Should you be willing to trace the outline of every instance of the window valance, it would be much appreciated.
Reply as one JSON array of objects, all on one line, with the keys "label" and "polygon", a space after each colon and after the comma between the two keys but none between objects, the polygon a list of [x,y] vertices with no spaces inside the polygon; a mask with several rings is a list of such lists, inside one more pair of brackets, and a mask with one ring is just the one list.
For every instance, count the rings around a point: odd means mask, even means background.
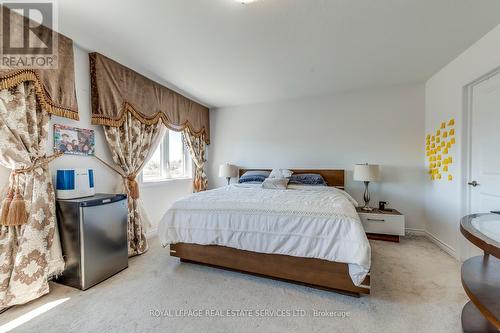
[{"label": "window valance", "polygon": [[[52,114],[72,119],[79,120],[74,78],[74,64],[73,45],[72,40],[44,26],[40,26],[39,33],[43,35],[51,35],[56,47],[57,53],[55,53],[57,64],[50,69],[30,68],[26,66],[13,68],[0,69],[0,90],[13,88],[22,83],[28,81],[34,81],[36,96],[40,102],[44,110]],[[4,11],[2,17],[6,17],[10,14],[10,20],[8,23],[10,30],[11,45],[23,45],[23,27],[29,20],[4,6],[0,6],[0,10]],[[34,50],[28,56],[34,56],[38,51]]]},{"label": "window valance", "polygon": [[149,125],[162,121],[167,128],[177,131],[183,131],[186,127],[197,137],[202,137],[205,142],[209,144],[209,112],[208,108],[176,92],[171,90],[120,64],[98,53],[90,53],[91,86],[92,108],[92,123],[109,126],[118,127],[122,125],[126,118],[126,113],[130,112],[142,123]]}]

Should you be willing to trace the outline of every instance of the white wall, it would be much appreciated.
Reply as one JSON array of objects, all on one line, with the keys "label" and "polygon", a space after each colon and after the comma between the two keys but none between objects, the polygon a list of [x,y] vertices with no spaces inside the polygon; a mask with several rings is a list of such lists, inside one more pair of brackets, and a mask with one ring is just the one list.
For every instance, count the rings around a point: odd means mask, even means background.
[{"label": "white wall", "polygon": [[230,162],[242,167],[269,168],[277,167],[292,168],[337,168],[346,169],[346,190],[362,203],[363,184],[352,180],[353,164],[367,162],[380,164],[382,169],[382,182],[370,184],[373,206],[380,200],[385,200],[406,215],[408,228],[424,230],[424,166],[422,162],[424,157],[424,85],[410,85],[369,91],[278,102],[217,109],[211,110],[211,144],[209,148],[208,182],[211,187],[223,185],[226,179],[217,178],[219,163]]},{"label": "white wall", "polygon": [[457,137],[457,143],[455,151],[454,180],[450,182],[434,182],[426,181],[425,203],[427,224],[426,229],[433,236],[443,242],[450,252],[458,258],[464,259],[471,254],[468,249],[468,243],[462,236],[459,230],[459,223],[461,216],[467,214],[462,202],[462,197],[465,187],[466,178],[464,164],[464,124],[464,111],[463,94],[465,86],[500,66],[500,25],[490,32],[428,80],[425,85],[426,99],[426,132],[432,132],[440,122],[454,117],[456,121]]},{"label": "white wall", "polygon": [[[101,126],[95,126],[90,123],[91,108],[90,101],[90,81],[88,52],[75,45],[75,80],[80,120],[76,121],[56,116],[52,116],[47,149],[48,154],[52,153],[53,142],[52,133],[53,123],[64,124],[76,127],[94,129],[96,136],[96,155],[112,165],[112,159],[105,140],[104,133]],[[158,223],[164,213],[173,202],[178,198],[192,193],[192,180],[172,180],[153,185],[141,185],[141,196],[147,212],[151,219],[152,227],[149,233],[154,235]],[[121,180],[118,175],[93,157],[65,155],[50,163],[50,168],[53,173],[55,169],[81,167],[94,169],[96,192],[103,193],[116,193]],[[8,170],[0,166],[0,187],[4,187],[8,181]]]}]

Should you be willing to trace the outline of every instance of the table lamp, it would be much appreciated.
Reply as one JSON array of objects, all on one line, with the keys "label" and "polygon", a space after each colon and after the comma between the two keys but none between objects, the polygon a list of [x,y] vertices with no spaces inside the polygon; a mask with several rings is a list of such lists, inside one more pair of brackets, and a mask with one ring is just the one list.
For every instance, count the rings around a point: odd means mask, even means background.
[{"label": "table lamp", "polygon": [[228,163],[224,163],[226,164],[221,164],[219,168],[219,177],[225,177],[227,180],[227,185],[231,184],[230,183],[230,179],[233,177],[237,177],[237,175],[238,175],[236,166],[233,165]]},{"label": "table lamp", "polygon": [[356,181],[363,181],[365,185],[364,200],[365,203],[362,209],[370,212],[373,208],[369,207],[370,196],[369,192],[368,187],[370,181],[378,181],[380,177],[380,170],[379,165],[371,164],[359,164],[355,165],[353,179]]}]

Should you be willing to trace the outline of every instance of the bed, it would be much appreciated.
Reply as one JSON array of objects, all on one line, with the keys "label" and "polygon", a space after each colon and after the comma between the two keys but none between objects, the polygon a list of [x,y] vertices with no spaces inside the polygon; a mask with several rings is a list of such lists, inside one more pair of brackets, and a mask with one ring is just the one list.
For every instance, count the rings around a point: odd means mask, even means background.
[{"label": "bed", "polygon": [[[322,175],[329,186],[307,186],[291,185],[285,190],[264,189],[258,184],[235,184],[212,190],[198,193],[176,201],[163,217],[159,226],[159,237],[163,247],[170,246],[170,255],[180,258],[182,262],[198,263],[287,281],[357,296],[370,293],[370,277],[371,249],[355,208],[356,203],[344,190],[344,170],[293,170],[294,174],[317,173]],[[239,176],[250,170],[241,168]]]}]

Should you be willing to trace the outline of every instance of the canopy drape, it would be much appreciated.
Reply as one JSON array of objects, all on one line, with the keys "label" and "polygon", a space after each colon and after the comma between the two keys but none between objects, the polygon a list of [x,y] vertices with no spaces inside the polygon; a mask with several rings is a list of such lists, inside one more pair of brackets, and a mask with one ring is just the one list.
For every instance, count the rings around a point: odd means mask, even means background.
[{"label": "canopy drape", "polygon": [[148,125],[156,124],[161,121],[166,127],[175,131],[181,131],[188,127],[191,134],[197,137],[203,137],[206,143],[209,144],[209,112],[208,108],[176,92],[171,90],[120,64],[98,53],[89,54],[90,62],[92,110],[92,123],[115,127],[120,127],[126,119],[126,113],[131,113],[142,123]]}]

